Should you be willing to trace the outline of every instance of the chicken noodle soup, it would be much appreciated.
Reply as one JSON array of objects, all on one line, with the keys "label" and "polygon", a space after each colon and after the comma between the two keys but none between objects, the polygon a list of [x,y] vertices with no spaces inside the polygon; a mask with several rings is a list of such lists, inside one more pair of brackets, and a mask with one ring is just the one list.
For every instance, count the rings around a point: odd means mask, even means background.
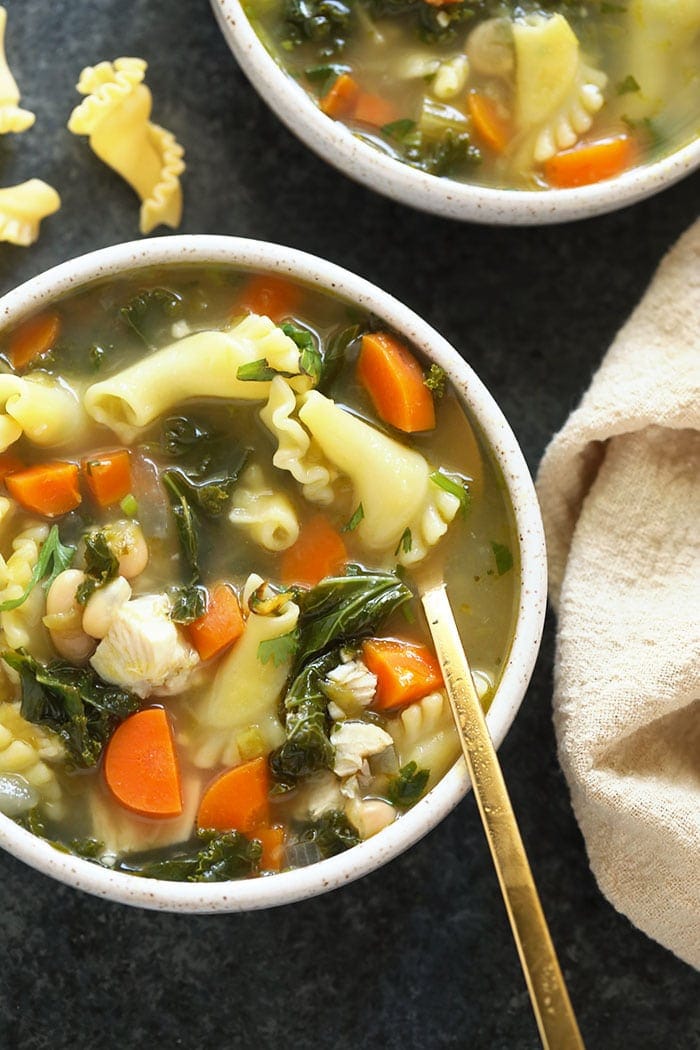
[{"label": "chicken noodle soup", "polygon": [[437,366],[428,367],[383,324],[346,301],[277,277],[228,269],[173,267],[91,285],[31,316],[1,337],[0,629],[2,646],[0,720],[0,810],[57,846],[115,870],[168,880],[217,881],[303,866],[351,847],[399,819],[447,770],[460,752],[439,670],[417,598],[415,574],[428,564],[443,572],[469,649],[478,690],[487,708],[508,655],[518,602],[518,548],[504,487],[490,455]]},{"label": "chicken noodle soup", "polygon": [[464,181],[515,189],[564,188],[597,182],[681,147],[700,134],[700,0],[625,0],[622,4],[587,0],[545,0],[517,4],[500,0],[247,0],[244,6],[263,41],[276,59],[311,93],[324,113],[347,124],[352,131],[384,152],[423,171]]}]

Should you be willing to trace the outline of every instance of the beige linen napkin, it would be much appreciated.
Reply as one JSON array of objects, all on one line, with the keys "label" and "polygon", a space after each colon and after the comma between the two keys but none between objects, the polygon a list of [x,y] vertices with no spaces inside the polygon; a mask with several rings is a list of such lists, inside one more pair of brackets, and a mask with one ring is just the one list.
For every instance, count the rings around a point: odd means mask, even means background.
[{"label": "beige linen napkin", "polygon": [[595,877],[610,902],[649,935],[700,969],[700,224],[698,220],[663,261],[645,297],[616,338],[584,398],[545,453],[537,483],[549,548],[551,597],[558,614],[554,707],[559,753]]}]

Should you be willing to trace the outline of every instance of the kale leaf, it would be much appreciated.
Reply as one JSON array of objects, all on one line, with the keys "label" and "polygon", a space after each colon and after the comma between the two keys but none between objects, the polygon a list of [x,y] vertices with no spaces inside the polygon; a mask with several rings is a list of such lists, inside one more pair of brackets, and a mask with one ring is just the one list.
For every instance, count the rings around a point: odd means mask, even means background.
[{"label": "kale leaf", "polygon": [[298,599],[300,609],[297,665],[332,646],[372,633],[381,621],[413,597],[411,589],[393,572],[366,572],[355,567],[343,577],[327,577],[310,590],[300,592]]},{"label": "kale leaf", "polygon": [[3,652],[2,657],[9,666],[19,673],[21,682],[21,715],[31,723],[46,726],[59,735],[65,745],[69,761],[75,766],[87,768],[95,765],[110,735],[117,724],[139,708],[139,699],[132,694],[116,686],[103,682],[89,666],[78,668],[61,661],[53,661],[46,665],[41,664],[22,650]]},{"label": "kale leaf", "polygon": [[338,649],[334,649],[310,661],[294,678],[285,695],[283,703],[284,709],[285,742],[270,755],[269,762],[273,776],[279,783],[290,787],[298,780],[307,775],[332,766],[335,752],[329,738],[330,721],[327,712],[328,700],[321,687],[326,675],[340,660]]},{"label": "kale leaf", "polygon": [[130,327],[149,348],[154,348],[156,339],[163,329],[181,314],[183,302],[179,295],[162,286],[143,290],[137,294],[124,306],[120,309],[120,315],[125,323]]},{"label": "kale leaf", "polygon": [[352,12],[350,4],[341,0],[284,0],[284,19],[288,32],[288,43],[296,46],[308,40],[318,45],[318,53],[320,57],[328,57],[339,52],[344,48],[351,25]]},{"label": "kale leaf", "polygon": [[45,577],[44,585],[45,589],[49,588],[56,577],[71,565],[76,552],[76,548],[61,543],[57,525],[53,525],[41,548],[38,559],[26,588],[20,596],[0,603],[0,612],[10,611],[19,607],[26,601],[34,587]]},{"label": "kale leaf", "polygon": [[303,823],[298,830],[298,841],[315,843],[324,859],[338,854],[360,843],[360,835],[342,810],[332,810],[325,813],[317,820]]},{"label": "kale leaf", "polygon": [[78,587],[76,591],[76,601],[82,605],[86,604],[92,593],[117,576],[119,572],[119,561],[110,546],[104,531],[100,530],[87,535],[85,539],[85,571],[87,578]]},{"label": "kale leaf", "polygon": [[411,761],[401,768],[398,774],[390,778],[387,790],[387,798],[396,808],[407,809],[414,805],[422,796],[426,788],[430,773],[428,769],[419,769],[415,761]]},{"label": "kale leaf", "polygon": [[190,586],[175,588],[170,592],[171,608],[170,616],[173,621],[180,624],[189,624],[199,619],[205,615],[207,607],[207,592],[203,586],[195,584]]},{"label": "kale leaf", "polygon": [[439,136],[425,134],[412,120],[401,120],[385,126],[381,129],[383,134],[396,148],[405,162],[421,171],[438,176],[453,175],[468,171],[481,161],[481,153],[472,143],[468,132],[459,130],[455,127],[446,127]]},{"label": "kale leaf", "polygon": [[189,572],[190,586],[198,585],[200,578],[199,555],[199,534],[198,523],[188,499],[181,486],[181,474],[172,470],[167,470],[161,475],[169,498],[183,557]]},{"label": "kale leaf", "polygon": [[223,833],[210,829],[199,829],[197,833],[197,840],[174,849],[167,856],[154,858],[152,853],[133,855],[120,861],[117,866],[117,870],[152,878],[173,881],[200,882],[217,882],[244,877],[258,872],[263,849],[259,840],[249,839],[237,830]]}]

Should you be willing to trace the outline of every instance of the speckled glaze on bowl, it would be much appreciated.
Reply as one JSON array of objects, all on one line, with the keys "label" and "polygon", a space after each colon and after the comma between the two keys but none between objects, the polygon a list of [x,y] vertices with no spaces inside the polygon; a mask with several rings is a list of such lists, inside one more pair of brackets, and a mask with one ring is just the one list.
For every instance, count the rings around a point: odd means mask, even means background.
[{"label": "speckled glaze on bowl", "polygon": [[573,189],[529,191],[491,188],[428,175],[381,152],[355,136],[344,124],[324,115],[304,88],[285,72],[263,45],[249,21],[239,0],[210,0],[225,38],[245,74],[273,111],[306,145],[349,177],[388,197],[420,209],[453,219],[499,225],[538,225],[581,219],[619,209],[656,193],[678,181],[700,166],[700,137],[670,155],[596,184]]},{"label": "speckled glaze on bowl", "polygon": [[[400,302],[354,274],[308,254],[270,243],[206,235],[157,238],[108,247],[62,264],[20,286],[0,299],[0,327],[14,324],[33,311],[92,282],[156,265],[232,265],[284,275],[346,298],[386,321],[429,358],[444,368],[493,451],[505,481],[514,512],[522,566],[519,605],[512,648],[487,719],[493,742],[499,747],[524,697],[538,651],[546,606],[546,561],[542,524],[532,481],[518,444],[497,404],[471,369],[442,337]],[[38,870],[76,888],[109,899],[146,908],[199,913],[251,910],[292,902],[331,890],[374,870],[414,844],[454,808],[470,787],[465,767],[461,758],[423,800],[388,828],[345,853],[301,869],[264,878],[203,885],[151,880],[104,869],[86,860],[63,854],[0,814],[0,846]]]}]

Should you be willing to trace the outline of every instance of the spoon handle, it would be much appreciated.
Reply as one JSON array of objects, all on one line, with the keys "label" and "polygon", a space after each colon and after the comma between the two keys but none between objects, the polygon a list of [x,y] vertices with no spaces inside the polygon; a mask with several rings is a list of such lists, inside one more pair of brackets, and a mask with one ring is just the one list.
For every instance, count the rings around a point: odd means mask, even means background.
[{"label": "spoon handle", "polygon": [[489,733],[444,584],[424,591],[422,601],[444,678],[447,692],[458,727],[464,755],[527,984],[542,1043],[546,1050],[583,1050],[584,1046],[542,908],[497,757]]}]

